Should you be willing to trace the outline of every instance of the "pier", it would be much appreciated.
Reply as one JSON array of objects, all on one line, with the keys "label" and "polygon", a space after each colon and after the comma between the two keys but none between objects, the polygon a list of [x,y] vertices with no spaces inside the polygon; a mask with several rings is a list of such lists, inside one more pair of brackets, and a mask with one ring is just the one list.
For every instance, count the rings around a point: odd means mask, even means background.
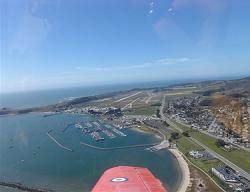
[{"label": "pier", "polygon": [[103,130],[102,132],[110,138],[111,138],[111,139],[116,137],[113,133],[107,130]]},{"label": "pier", "polygon": [[97,141],[103,140],[105,139],[98,134],[100,133],[95,132],[91,132],[90,134],[92,138],[96,140]]},{"label": "pier", "polygon": [[50,134],[52,130],[51,130],[46,133],[51,140],[53,141],[61,148],[68,151],[73,152],[73,150],[65,146],[58,141]]},{"label": "pier", "polygon": [[127,135],[117,129],[113,128],[112,131],[121,136],[127,136]]}]

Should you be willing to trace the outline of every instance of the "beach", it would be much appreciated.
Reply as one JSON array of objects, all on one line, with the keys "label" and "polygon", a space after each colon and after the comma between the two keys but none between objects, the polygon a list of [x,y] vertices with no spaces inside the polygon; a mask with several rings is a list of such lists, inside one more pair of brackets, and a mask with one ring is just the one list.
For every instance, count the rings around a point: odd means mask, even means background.
[{"label": "beach", "polygon": [[185,192],[187,189],[190,183],[190,173],[187,162],[185,160],[183,157],[182,153],[177,149],[169,149],[170,152],[174,155],[177,160],[181,170],[182,176],[181,181],[177,189],[177,192]]}]

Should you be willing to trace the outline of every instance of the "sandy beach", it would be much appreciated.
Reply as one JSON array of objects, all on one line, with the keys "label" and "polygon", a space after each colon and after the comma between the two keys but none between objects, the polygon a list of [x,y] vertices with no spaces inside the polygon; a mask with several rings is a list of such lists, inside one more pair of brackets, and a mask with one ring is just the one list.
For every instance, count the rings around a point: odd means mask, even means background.
[{"label": "sandy beach", "polygon": [[185,192],[187,189],[190,183],[190,173],[187,162],[185,160],[182,155],[178,150],[179,149],[169,149],[169,150],[176,158],[180,167],[182,174],[182,178],[180,184],[177,189],[177,192]]}]

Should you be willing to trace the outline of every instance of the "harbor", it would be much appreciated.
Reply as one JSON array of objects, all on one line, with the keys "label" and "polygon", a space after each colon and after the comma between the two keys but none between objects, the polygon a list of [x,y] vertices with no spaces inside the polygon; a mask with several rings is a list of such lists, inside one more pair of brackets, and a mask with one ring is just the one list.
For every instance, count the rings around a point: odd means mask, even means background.
[{"label": "harbor", "polygon": [[117,137],[117,136],[121,136],[123,137],[127,136],[126,134],[119,130],[118,129],[120,128],[115,128],[114,125],[104,124],[100,122],[96,121],[92,121],[88,122],[78,122],[74,124],[74,127],[80,130],[83,134],[88,135],[94,140],[97,141],[99,141],[107,139],[113,139]]},{"label": "harbor", "polygon": [[[1,168],[3,175],[6,179],[1,181],[19,182],[26,186],[37,188],[44,187],[57,191],[64,192],[72,191],[76,192],[85,191],[90,191],[102,172],[108,168],[115,166],[118,162],[125,165],[130,164],[137,166],[144,166],[155,172],[157,177],[167,184],[170,190],[174,189],[178,181],[179,173],[176,162],[172,159],[175,158],[166,150],[153,153],[144,150],[144,148],[153,146],[162,141],[152,135],[138,132],[133,129],[120,129],[114,126],[110,123],[105,122],[91,116],[60,114],[44,118],[42,114],[32,113],[26,115],[3,117],[1,119],[2,126],[0,128],[3,134],[0,135],[1,140],[4,144],[0,146],[3,154],[0,158],[2,164]],[[81,130],[92,131],[97,129],[93,122],[97,121],[101,128],[112,132],[117,137],[111,139],[101,131],[97,132],[104,140],[97,141],[91,137],[90,133],[85,133]],[[124,133],[127,137],[120,136],[116,132],[112,130],[114,128]],[[58,143],[73,150],[73,152],[63,149]],[[83,144],[83,143],[105,149],[102,150],[93,148]],[[20,127],[16,124],[22,120],[21,133]],[[26,145],[23,139],[29,140],[29,145]],[[0,186],[0,191],[6,191],[5,188]],[[31,174],[25,174],[22,170],[26,170]],[[140,146],[140,144],[148,144],[148,146]],[[9,146],[14,146],[10,150]],[[76,123],[80,124],[75,127]],[[43,180],[39,180],[42,176]],[[33,152],[37,153],[34,156]],[[175,173],[174,178],[172,173]],[[81,179],[84,178],[85,182]],[[64,182],[58,182],[59,180]],[[133,156],[133,158],[128,157]]]}]

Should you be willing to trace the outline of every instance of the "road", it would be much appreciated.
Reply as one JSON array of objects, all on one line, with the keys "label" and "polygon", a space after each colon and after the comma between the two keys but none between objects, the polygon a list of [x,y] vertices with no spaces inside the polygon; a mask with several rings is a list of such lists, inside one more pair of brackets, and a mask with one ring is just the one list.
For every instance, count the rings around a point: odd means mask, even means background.
[{"label": "road", "polygon": [[[228,143],[229,143],[243,150],[250,152],[250,148],[247,148],[243,146],[239,145],[235,143],[234,143],[228,139],[227,138],[223,138],[220,136],[215,135],[210,133],[207,131],[206,131],[199,129],[195,129],[202,133],[208,136],[212,137],[216,139],[221,139]],[[190,125],[188,125],[180,121],[176,121],[179,123],[183,125],[191,128]],[[209,129],[211,128],[214,123],[216,119],[214,119],[214,120],[209,127]]]},{"label": "road", "polygon": [[[227,159],[214,151],[208,147],[204,144],[194,138],[190,137],[188,138],[205,149],[214,156],[220,160],[224,163],[232,168],[243,176],[249,180],[250,180],[250,174],[249,174],[245,171]],[[164,115],[163,110],[165,106],[165,101],[166,97],[165,95],[162,101],[162,104],[160,108],[160,113],[162,120],[166,121],[168,124],[177,130],[182,133],[184,131],[180,128],[176,125],[177,124],[172,123],[172,121]]]},{"label": "road", "polygon": [[162,100],[162,103],[160,109],[160,115],[162,120],[167,122],[170,126],[182,133],[184,131],[182,129],[177,126],[177,125],[173,123],[164,115],[163,110],[165,107],[165,102],[166,96],[165,94]]}]

